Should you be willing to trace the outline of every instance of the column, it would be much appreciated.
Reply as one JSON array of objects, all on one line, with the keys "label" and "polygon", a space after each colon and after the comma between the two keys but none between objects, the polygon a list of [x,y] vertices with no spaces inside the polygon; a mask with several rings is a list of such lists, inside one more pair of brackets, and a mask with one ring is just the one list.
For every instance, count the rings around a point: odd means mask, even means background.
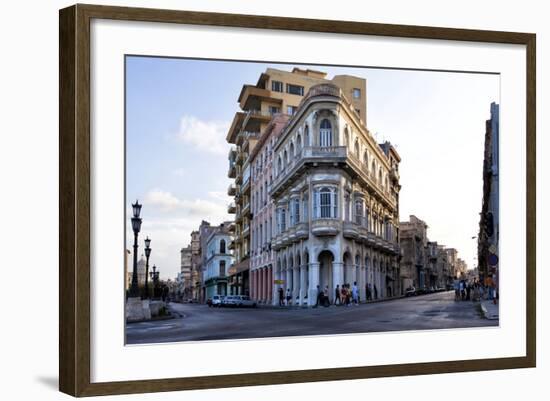
[{"label": "column", "polygon": [[288,265],[286,271],[285,295],[285,303],[286,301],[287,291],[290,287],[292,293],[292,267],[291,269]]},{"label": "column", "polygon": [[300,278],[300,266],[295,266],[293,269],[293,286],[292,295],[293,299],[292,300],[293,304],[297,303],[296,299],[299,298],[301,285]]},{"label": "column", "polygon": [[273,297],[273,279],[272,266],[269,266],[267,269],[267,280],[266,284],[267,292],[267,297],[268,301],[272,301]]},{"label": "column", "polygon": [[319,263],[309,263],[309,277],[308,300],[308,305],[311,306],[315,305],[317,300],[317,287],[319,284]]},{"label": "column", "polygon": [[365,278],[366,274],[366,270],[364,265],[363,265],[359,267],[359,276],[357,281],[357,285],[359,290],[359,295],[361,303],[366,301],[366,280]]},{"label": "column", "polygon": [[306,267],[305,265],[301,265],[300,267],[299,265],[299,277],[300,275],[299,281],[300,285],[299,286],[299,302],[300,306],[303,305],[305,296],[307,295],[306,292],[307,291],[306,284],[307,280],[306,273]]},{"label": "column", "polygon": [[259,275],[260,279],[259,286],[260,296],[260,300],[263,301],[265,300],[265,289],[264,291],[265,283],[265,268],[261,268],[260,271]]},{"label": "column", "polygon": [[262,300],[267,303],[267,267],[263,267],[262,270],[261,274],[262,278],[262,286],[261,284],[262,292]]},{"label": "column", "polygon": [[341,290],[343,284],[344,274],[344,264],[341,262],[332,262],[332,288],[329,289],[329,298],[331,302],[334,302],[334,295],[336,286],[339,285]]}]

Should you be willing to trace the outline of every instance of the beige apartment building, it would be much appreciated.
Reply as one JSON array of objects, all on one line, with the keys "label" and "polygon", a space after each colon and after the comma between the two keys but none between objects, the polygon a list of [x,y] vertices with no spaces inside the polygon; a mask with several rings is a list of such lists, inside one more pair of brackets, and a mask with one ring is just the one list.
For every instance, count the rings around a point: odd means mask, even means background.
[{"label": "beige apartment building", "polygon": [[[309,69],[294,68],[291,72],[269,68],[260,77],[255,85],[244,85],[238,98],[240,109],[235,115],[226,138],[229,143],[235,145],[229,152],[229,166],[228,177],[236,180],[228,187],[228,194],[235,197],[235,201],[228,205],[228,212],[235,214],[235,223],[233,230],[234,239],[229,246],[234,251],[235,263],[229,270],[230,281],[240,294],[250,294],[251,218],[251,169],[249,156],[274,115],[279,114],[295,115],[302,101],[312,86],[325,83],[334,83],[348,99],[350,107],[364,125],[366,120],[366,85],[363,79],[344,75],[336,76],[331,80],[326,80],[326,73]],[[272,176],[267,183],[271,185]]]}]

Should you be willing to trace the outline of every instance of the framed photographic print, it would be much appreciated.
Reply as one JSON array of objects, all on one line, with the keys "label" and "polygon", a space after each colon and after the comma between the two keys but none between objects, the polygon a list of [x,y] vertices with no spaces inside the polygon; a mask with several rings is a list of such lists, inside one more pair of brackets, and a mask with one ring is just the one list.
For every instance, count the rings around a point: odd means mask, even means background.
[{"label": "framed photographic print", "polygon": [[[134,8],[76,5],[60,11],[60,391],[76,396],[134,393],[532,367],[536,364],[535,263],[535,34]],[[152,371],[148,362],[163,360]]]}]

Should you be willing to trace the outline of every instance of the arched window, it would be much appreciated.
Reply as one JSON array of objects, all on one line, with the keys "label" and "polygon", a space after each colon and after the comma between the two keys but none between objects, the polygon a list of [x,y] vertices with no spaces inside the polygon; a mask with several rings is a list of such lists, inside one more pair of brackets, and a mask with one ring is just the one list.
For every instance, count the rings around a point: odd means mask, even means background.
[{"label": "arched window", "polygon": [[289,161],[288,156],[288,154],[286,150],[285,149],[284,154],[283,161],[285,166],[287,166]]},{"label": "arched window", "polygon": [[306,124],[304,132],[304,146],[310,146],[309,129],[309,128]]},{"label": "arched window", "polygon": [[357,158],[358,160],[360,157],[360,149],[358,140],[356,140],[354,145],[354,149],[355,155]]},{"label": "arched window", "polygon": [[299,133],[296,139],[296,150],[298,154],[300,153],[302,146],[302,139],[300,134]]},{"label": "arched window", "polygon": [[290,208],[290,226],[293,226],[300,222],[300,201],[298,197],[296,197],[291,199]]},{"label": "arched window", "polygon": [[219,276],[224,277],[226,273],[225,270],[226,266],[226,262],[223,260],[219,262]]},{"label": "arched window", "polygon": [[225,240],[222,239],[220,242],[220,252],[221,254],[225,254],[226,252],[226,245]]},{"label": "arched window", "polygon": [[381,168],[379,169],[378,182],[381,186],[382,184],[382,170]]},{"label": "arched window", "polygon": [[367,151],[365,151],[363,157],[363,161],[366,167],[368,168],[368,155]]},{"label": "arched window", "polygon": [[330,121],[327,119],[323,119],[320,126],[320,132],[319,143],[321,147],[331,147],[332,145],[332,129]]},{"label": "arched window", "polygon": [[375,172],[375,163],[373,159],[371,166],[371,175],[374,179],[376,173]]},{"label": "arched window", "polygon": [[315,218],[337,218],[337,189],[330,187],[323,187],[315,191],[314,210],[314,214]]},{"label": "arched window", "polygon": [[281,173],[283,170],[282,160],[280,156],[279,156],[277,164],[277,170],[278,174],[282,174]]},{"label": "arched window", "polygon": [[308,211],[309,207],[308,200],[308,195],[306,192],[303,196],[302,203],[303,217],[303,221],[307,222],[308,220]]},{"label": "arched window", "polygon": [[294,143],[291,142],[290,147],[290,155],[291,159],[294,159],[295,155],[295,152]]},{"label": "arched window", "polygon": [[278,225],[279,233],[281,233],[285,231],[286,229],[286,211],[284,207],[281,207],[277,209],[278,211],[277,215],[278,219]]}]

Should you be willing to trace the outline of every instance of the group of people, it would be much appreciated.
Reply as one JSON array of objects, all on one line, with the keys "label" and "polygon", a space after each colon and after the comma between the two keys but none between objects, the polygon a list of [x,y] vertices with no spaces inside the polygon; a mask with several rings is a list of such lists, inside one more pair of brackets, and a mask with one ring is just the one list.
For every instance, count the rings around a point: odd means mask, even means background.
[{"label": "group of people", "polygon": [[[360,301],[359,291],[356,281],[351,285],[347,283],[341,285],[337,285],[334,291],[334,298],[332,302],[333,305],[347,306],[358,305]],[[316,307],[320,305],[326,307],[330,306],[331,302],[329,296],[329,289],[328,284],[323,290],[318,284],[317,287]],[[292,294],[290,288],[286,289],[286,294],[282,287],[279,287],[278,292],[279,307],[288,306],[292,305]],[[376,285],[372,288],[370,284],[365,285],[366,301],[371,301],[378,298],[378,291]]]},{"label": "group of people", "polygon": [[454,284],[455,296],[455,301],[466,301],[473,300],[471,301],[489,300],[495,302],[496,304],[497,294],[495,283],[492,277],[488,277],[482,282],[475,278],[473,282],[465,280],[455,280]]}]

